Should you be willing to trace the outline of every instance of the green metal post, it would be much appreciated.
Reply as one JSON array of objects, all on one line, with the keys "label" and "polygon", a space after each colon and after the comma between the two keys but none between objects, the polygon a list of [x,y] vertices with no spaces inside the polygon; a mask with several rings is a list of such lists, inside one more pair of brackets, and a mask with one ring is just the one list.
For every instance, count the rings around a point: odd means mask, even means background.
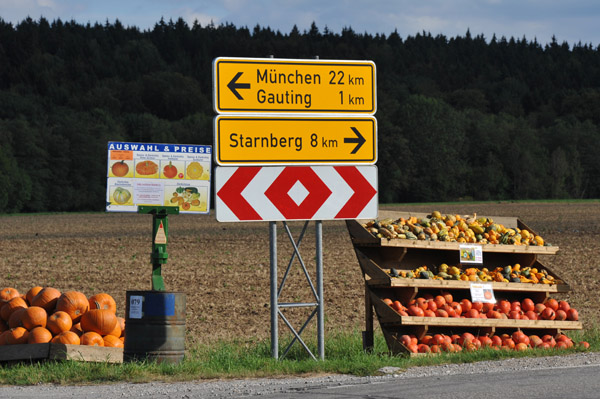
[{"label": "green metal post", "polygon": [[152,269],[152,274],[151,278],[152,290],[157,291],[165,291],[165,287],[163,278],[161,274],[161,269],[162,265],[167,263],[168,255],[167,251],[168,231],[168,214],[179,214],[179,207],[151,206],[138,206],[138,213],[153,214],[152,247],[151,257]]}]

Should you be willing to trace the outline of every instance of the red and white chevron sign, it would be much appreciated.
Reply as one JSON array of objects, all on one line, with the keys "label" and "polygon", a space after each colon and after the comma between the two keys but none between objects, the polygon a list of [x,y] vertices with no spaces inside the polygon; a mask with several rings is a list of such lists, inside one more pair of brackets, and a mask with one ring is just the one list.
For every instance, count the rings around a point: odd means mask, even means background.
[{"label": "red and white chevron sign", "polygon": [[315,220],[356,219],[373,219],[377,217],[378,206],[377,189],[377,167],[373,165],[367,166],[317,166],[217,167],[215,175],[216,205],[216,219],[221,222],[254,221]]}]

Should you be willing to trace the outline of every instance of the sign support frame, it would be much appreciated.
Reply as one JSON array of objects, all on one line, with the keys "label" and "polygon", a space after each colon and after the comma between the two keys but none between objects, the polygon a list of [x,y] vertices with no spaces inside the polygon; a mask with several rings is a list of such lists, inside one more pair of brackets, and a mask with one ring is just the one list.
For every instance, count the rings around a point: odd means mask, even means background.
[{"label": "sign support frame", "polygon": [[[301,334],[315,315],[317,316],[317,345],[319,359],[324,360],[324,311],[323,276],[322,221],[315,221],[316,278],[316,289],[313,285],[299,251],[299,247],[303,239],[310,221],[306,221],[300,234],[295,241],[286,221],[283,221],[283,225],[293,247],[293,251],[287,267],[278,287],[277,240],[277,222],[269,222],[270,248],[270,271],[271,303],[271,352],[273,358],[279,359],[278,320],[280,316],[294,336],[292,340],[285,349],[281,357],[285,357],[295,342],[298,341],[313,359],[318,360],[302,339]],[[290,269],[297,256],[316,302],[301,302],[285,303],[279,302],[279,297],[285,285]],[[315,307],[298,332],[284,315],[282,308]]]}]

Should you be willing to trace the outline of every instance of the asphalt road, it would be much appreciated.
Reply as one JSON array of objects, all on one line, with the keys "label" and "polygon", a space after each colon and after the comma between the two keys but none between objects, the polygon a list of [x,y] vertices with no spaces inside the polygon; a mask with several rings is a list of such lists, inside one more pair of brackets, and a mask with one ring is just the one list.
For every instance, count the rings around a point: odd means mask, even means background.
[{"label": "asphalt road", "polygon": [[564,356],[533,358],[526,357],[466,364],[450,364],[427,367],[417,367],[406,370],[388,369],[384,375],[365,377],[335,375],[306,378],[286,378],[239,380],[199,381],[168,383],[157,382],[140,384],[122,383],[101,385],[73,386],[40,385],[36,386],[0,386],[0,398],[32,398],[39,399],[78,398],[111,399],[120,397],[135,398],[208,398],[212,399],[252,397],[270,398],[351,399],[357,398],[384,399],[394,398],[459,399],[483,398],[488,399],[524,398],[569,399],[600,398],[600,353],[588,352]]}]

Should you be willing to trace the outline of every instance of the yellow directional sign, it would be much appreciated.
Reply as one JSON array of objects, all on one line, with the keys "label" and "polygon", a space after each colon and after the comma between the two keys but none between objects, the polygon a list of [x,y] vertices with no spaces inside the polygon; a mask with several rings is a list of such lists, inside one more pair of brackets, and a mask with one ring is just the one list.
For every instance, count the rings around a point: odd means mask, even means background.
[{"label": "yellow directional sign", "polygon": [[236,58],[221,58],[214,59],[213,67],[214,93],[214,105],[216,113],[273,113],[295,112],[312,113],[357,113],[374,114],[376,110],[376,74],[375,63],[368,61],[317,60]]},{"label": "yellow directional sign", "polygon": [[215,161],[220,165],[280,165],[303,164],[374,164],[377,160],[377,132],[376,119],[372,117],[350,117],[336,116],[311,117],[232,115],[233,116],[221,115],[215,118],[215,127],[214,151]]}]

